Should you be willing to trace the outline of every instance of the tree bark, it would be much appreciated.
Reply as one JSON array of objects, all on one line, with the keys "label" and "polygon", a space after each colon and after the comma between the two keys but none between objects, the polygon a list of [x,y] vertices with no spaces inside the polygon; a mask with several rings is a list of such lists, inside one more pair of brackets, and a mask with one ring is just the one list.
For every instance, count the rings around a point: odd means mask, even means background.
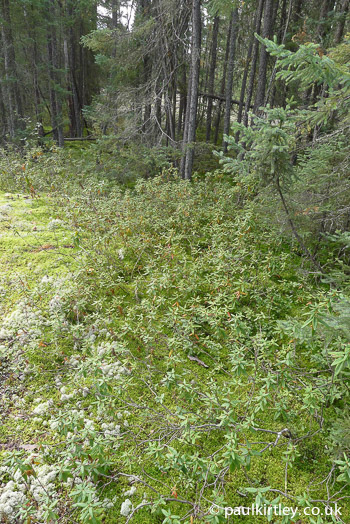
[{"label": "tree bark", "polygon": [[[277,40],[279,44],[284,44],[286,38],[287,32],[291,17],[293,4],[293,0],[289,0],[288,13],[287,10],[287,1],[283,0],[281,11],[281,16]],[[276,84],[275,79],[277,70],[276,69],[276,61],[272,73],[271,73],[266,94],[264,104],[265,106],[269,102],[272,107],[275,99],[276,89]],[[282,83],[279,90],[282,95],[280,105],[285,106],[285,91]]]},{"label": "tree bark", "polygon": [[[211,57],[209,74],[208,85],[208,89],[209,93],[214,93],[214,88],[215,74],[217,55],[217,47],[219,24],[219,17],[217,14],[214,19],[212,35],[211,50]],[[206,131],[206,142],[210,142],[211,133],[212,117],[213,99],[209,97],[208,102],[207,110]]]},{"label": "tree bark", "polygon": [[64,147],[64,141],[62,121],[62,111],[60,95],[57,91],[59,84],[58,68],[59,64],[55,21],[55,0],[51,0],[49,8],[50,22],[48,25],[47,44],[49,77],[50,79],[50,85],[49,89],[50,93],[51,118],[54,137],[59,147]]},{"label": "tree bark", "polygon": [[[202,51],[201,56],[201,67],[202,75],[200,75],[199,84],[199,91],[208,91],[209,71],[209,67],[211,51],[210,40],[208,34],[205,40],[205,46]],[[202,124],[206,112],[207,106],[206,108],[207,101],[201,104],[200,104],[198,100],[197,121],[197,126]]]},{"label": "tree bark", "polygon": [[[68,5],[68,20],[67,37],[64,42],[66,61],[66,67],[68,79],[69,89],[71,93],[70,107],[71,107],[70,115],[71,123],[71,137],[82,137],[82,106],[78,90],[77,73],[77,60],[79,63],[79,56],[76,60],[76,49],[79,48],[80,26],[77,39],[75,35],[73,25],[74,21],[79,18],[79,13],[75,13],[75,6],[70,3]],[[83,82],[79,83],[83,86]]]},{"label": "tree bark", "polygon": [[0,95],[1,93],[0,102],[0,110],[1,125],[0,138],[1,142],[6,141],[6,135],[13,136],[14,132],[13,127],[11,130],[11,123],[7,120],[9,119],[8,110],[9,105],[8,100],[8,96],[7,87],[5,83],[5,75],[3,62],[4,62],[3,58],[4,54],[3,49],[2,34],[0,31],[0,56],[3,60],[0,60]]},{"label": "tree bark", "polygon": [[340,11],[340,18],[336,27],[335,35],[334,38],[334,42],[336,45],[340,43],[343,37],[345,24],[346,20],[346,16],[349,10],[349,6],[350,0],[343,0],[341,4]]},{"label": "tree bark", "polygon": [[120,13],[120,0],[112,0],[111,4],[112,22],[112,29],[117,29],[119,23]]},{"label": "tree bark", "polygon": [[[224,100],[226,80],[227,67],[229,52],[230,43],[231,35],[231,24],[230,24],[226,43],[225,56],[223,67],[223,77],[222,75],[220,94]],[[214,144],[217,144],[219,132],[222,108],[222,102],[220,99],[218,106],[216,114],[215,122],[214,127],[215,131],[214,132]]]},{"label": "tree bark", "polygon": [[38,55],[38,48],[36,38],[36,33],[31,35],[33,42],[32,57],[33,79],[34,100],[35,104],[35,113],[38,129],[37,128],[39,137],[42,137],[44,132],[43,128],[42,117],[42,113],[40,109],[40,90],[39,85],[38,64],[39,60]]},{"label": "tree bark", "polygon": [[[231,18],[231,30],[229,50],[229,54],[227,70],[227,74],[225,94],[225,105],[224,124],[223,131],[224,135],[229,135],[230,129],[231,106],[231,102],[233,89],[233,75],[235,59],[236,43],[237,36],[238,30],[238,8],[236,8],[232,11]],[[225,154],[227,151],[227,142],[223,138],[223,148]]]},{"label": "tree bark", "polygon": [[5,81],[6,79],[5,87],[8,106],[7,110],[8,118],[8,128],[10,137],[13,138],[17,130],[24,127],[21,100],[19,90],[14,44],[12,32],[12,25],[11,20],[9,0],[0,0],[0,12],[2,20],[1,25],[2,44],[4,59]]},{"label": "tree bark", "polygon": [[[259,108],[264,105],[266,86],[266,78],[267,70],[268,54],[266,50],[265,46],[261,45],[260,48],[259,64],[258,79],[258,83],[256,91],[256,95],[254,105],[254,113],[256,114],[259,112]],[[274,0],[266,0],[264,15],[264,22],[262,34],[263,38],[270,38],[273,26]]]},{"label": "tree bark", "polygon": [[317,33],[321,44],[323,43],[324,38],[328,32],[326,26],[328,19],[328,13],[333,9],[334,5],[334,0],[323,0],[321,4],[320,13],[319,24],[317,29]]},{"label": "tree bark", "polygon": [[183,124],[185,120],[185,111],[187,100],[186,86],[187,82],[186,68],[187,67],[183,66],[182,81],[181,79],[180,90],[180,94],[179,113],[177,126],[177,130],[178,136],[181,136],[181,132],[183,129]]},{"label": "tree bark", "polygon": [[[256,41],[254,34],[252,34],[249,44],[246,60],[246,64],[244,70],[241,87],[239,105],[237,117],[237,123],[241,123],[242,119],[245,95],[247,84],[248,77],[249,67],[252,57],[253,48]],[[257,29],[257,23],[259,14],[259,10],[256,11],[253,23],[253,29],[255,33]],[[239,132],[237,132],[235,139],[238,143],[239,136]],[[261,13],[260,16],[261,19]]]},{"label": "tree bark", "polygon": [[191,54],[191,68],[189,86],[186,119],[183,142],[183,157],[181,165],[181,175],[186,180],[190,180],[192,176],[194,153],[193,144],[195,140],[196,132],[197,107],[198,101],[199,74],[200,68],[201,34],[201,0],[192,0],[192,31]]},{"label": "tree bark", "polygon": [[[267,66],[268,62],[268,54],[266,50],[265,46],[261,45],[259,61],[258,80],[256,96],[254,106],[254,113],[257,114],[260,108],[264,103],[266,87]],[[273,17],[274,7],[274,0],[266,0],[265,8],[264,13],[264,18],[263,29],[262,34],[263,38],[269,38],[271,34],[272,28]]]},{"label": "tree bark", "polygon": [[[253,96],[254,84],[258,55],[259,43],[256,37],[254,40],[249,78],[247,94],[244,112],[244,117],[243,121],[245,126],[249,125],[248,124],[248,117],[249,111]],[[260,34],[262,15],[264,4],[264,0],[259,0],[255,29],[255,33]]]}]

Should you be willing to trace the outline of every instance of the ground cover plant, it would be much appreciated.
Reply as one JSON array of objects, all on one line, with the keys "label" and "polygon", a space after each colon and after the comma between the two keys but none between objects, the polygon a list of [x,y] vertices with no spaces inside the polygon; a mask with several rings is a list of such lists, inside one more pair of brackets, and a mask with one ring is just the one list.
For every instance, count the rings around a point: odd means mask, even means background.
[{"label": "ground cover plant", "polygon": [[350,264],[349,247],[350,69],[349,0],[204,0],[30,0],[0,0],[0,523],[181,524],[238,522],[292,524],[350,523]]},{"label": "ground cover plant", "polygon": [[[149,180],[139,180],[132,189],[109,184],[105,179],[79,174],[82,162],[72,152],[28,157],[26,164],[17,166],[20,183],[29,184],[28,194],[3,193],[1,206],[3,258],[2,285],[1,369],[2,377],[1,476],[0,509],[3,521],[66,522],[224,522],[224,507],[277,504],[299,507],[301,522],[336,522],[339,516],[324,516],[324,507],[341,506],[343,523],[348,519],[349,474],[348,451],[348,286],[318,280],[294,238],[261,220],[259,205],[250,201],[248,185],[236,184],[220,170],[190,184],[179,179],[173,169],[165,169],[162,175]],[[303,507],[320,507],[320,516],[304,516]],[[64,191],[61,184],[69,163],[72,173]],[[245,516],[246,522],[265,522],[266,516]],[[290,514],[275,521],[292,523]],[[48,174],[55,172],[54,188]]]}]

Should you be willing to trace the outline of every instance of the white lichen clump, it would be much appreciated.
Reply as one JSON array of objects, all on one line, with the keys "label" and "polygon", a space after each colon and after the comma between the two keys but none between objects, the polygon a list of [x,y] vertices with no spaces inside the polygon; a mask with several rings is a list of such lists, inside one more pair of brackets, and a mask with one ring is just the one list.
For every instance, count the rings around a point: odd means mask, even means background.
[{"label": "white lichen clump", "polygon": [[67,389],[64,385],[60,390],[61,395],[60,400],[63,402],[71,400],[77,395],[77,391],[75,388],[71,393],[67,393]]},{"label": "white lichen clump", "polygon": [[[31,475],[24,479],[20,470],[13,471],[9,466],[4,466],[0,468],[0,475],[3,474],[12,476],[13,480],[0,484],[0,522],[7,522],[14,523],[18,522],[17,516],[19,509],[24,507],[29,499],[33,499],[37,502],[39,506],[44,503],[48,495],[53,499],[57,498],[57,491],[54,483],[58,473],[58,469],[54,466],[46,464],[35,464],[35,475]],[[32,455],[27,458],[28,468],[31,468],[31,463],[32,459],[39,460],[37,456]],[[35,521],[40,522],[40,520]]]},{"label": "white lichen clump", "polygon": [[57,219],[57,218],[55,219],[51,219],[47,226],[48,230],[53,230],[59,228],[64,223],[61,219]]},{"label": "white lichen clump", "polygon": [[103,423],[101,426],[101,430],[102,428],[105,437],[107,437],[111,436],[116,437],[120,435],[120,425],[116,424],[112,422],[113,423]]},{"label": "white lichen clump", "polygon": [[23,492],[18,490],[14,481],[10,481],[5,484],[0,485],[0,521],[5,521],[5,519],[11,522],[15,522],[15,516],[18,512],[18,508],[25,502],[26,498]]},{"label": "white lichen clump", "polygon": [[135,494],[137,490],[136,486],[132,486],[130,489],[124,492],[124,496],[131,496]]},{"label": "white lichen clump", "polygon": [[129,370],[118,361],[116,362],[109,363],[105,362],[101,362],[100,368],[105,376],[112,377],[117,380],[119,380],[120,379],[122,375],[129,374]]},{"label": "white lichen clump", "polygon": [[131,499],[127,499],[122,503],[120,513],[123,516],[127,517],[133,510],[133,506],[131,501],[129,500]]},{"label": "white lichen clump", "polygon": [[[53,404],[53,400],[51,399],[50,399],[47,401],[39,404],[33,409],[33,413],[37,415],[42,415],[46,413]],[[36,399],[40,401],[42,399]]]},{"label": "white lichen clump", "polygon": [[41,332],[40,325],[44,324],[44,319],[39,314],[35,312],[24,302],[20,302],[17,306],[17,308],[4,318],[2,324],[0,331],[0,339],[9,339],[15,336],[20,342],[24,342],[24,339],[33,338],[39,336]]}]

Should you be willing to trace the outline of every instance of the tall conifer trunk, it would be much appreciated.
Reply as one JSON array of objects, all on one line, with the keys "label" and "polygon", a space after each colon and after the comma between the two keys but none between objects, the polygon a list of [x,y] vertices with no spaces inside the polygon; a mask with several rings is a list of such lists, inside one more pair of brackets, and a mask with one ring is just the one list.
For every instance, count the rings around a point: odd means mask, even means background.
[{"label": "tall conifer trunk", "polygon": [[49,78],[50,78],[50,85],[49,89],[50,93],[51,119],[53,131],[53,135],[59,147],[63,147],[64,145],[63,127],[62,118],[62,107],[60,97],[58,91],[60,80],[58,73],[59,66],[58,53],[56,30],[56,23],[55,0],[50,0],[49,14],[50,16],[50,24],[48,25],[47,42]]},{"label": "tall conifer trunk", "polygon": [[[217,14],[214,19],[212,34],[210,66],[208,84],[208,90],[209,94],[214,94],[214,86],[216,65],[217,55],[217,47],[219,24],[219,17]],[[206,141],[209,142],[211,135],[212,117],[213,99],[209,97],[208,102],[207,110],[206,129]]]},{"label": "tall conifer trunk", "polygon": [[[268,62],[268,54],[264,45],[260,45],[260,52],[258,74],[258,81],[256,95],[254,105],[254,113],[257,113],[259,109],[264,103],[266,87],[267,68]],[[266,0],[264,14],[264,18],[263,29],[262,34],[263,38],[270,38],[273,25],[273,17],[275,5],[274,5],[277,0]]]},{"label": "tall conifer trunk", "polygon": [[223,67],[223,73],[221,82],[220,93],[220,97],[216,113],[214,128],[214,141],[213,139],[214,144],[217,144],[218,140],[220,125],[221,116],[222,110],[222,99],[224,98],[226,81],[227,67],[229,53],[231,34],[231,24],[230,24],[226,42],[225,57]]},{"label": "tall conifer trunk", "polygon": [[198,98],[199,75],[200,65],[201,37],[201,0],[192,0],[192,30],[191,53],[191,66],[186,115],[183,142],[183,156],[181,164],[181,174],[184,179],[190,180],[192,176],[194,153],[193,144],[195,140]]},{"label": "tall conifer trunk", "polygon": [[[248,115],[252,100],[253,96],[254,85],[258,55],[259,44],[257,39],[255,37],[254,41],[251,62],[250,72],[247,92],[244,113],[244,117],[243,121],[245,126],[249,125],[248,124]],[[256,19],[255,32],[260,35],[262,15],[264,4],[264,0],[259,0],[257,15]]]},{"label": "tall conifer trunk", "polygon": [[[233,75],[235,59],[236,44],[238,29],[238,8],[236,8],[232,11],[230,24],[231,26],[231,33],[230,37],[229,54],[227,70],[227,74],[225,94],[225,103],[224,126],[223,131],[225,135],[229,135],[230,129],[231,105],[232,96],[233,90]],[[225,154],[227,151],[227,143],[223,138],[223,148]]]},{"label": "tall conifer trunk", "polygon": [[2,45],[4,58],[5,84],[6,95],[8,106],[7,110],[8,118],[8,127],[10,136],[14,137],[16,130],[23,126],[23,120],[22,107],[19,89],[14,45],[11,20],[9,0],[1,0],[0,3],[1,27]]},{"label": "tall conifer trunk", "polygon": [[334,39],[334,44],[339,44],[341,41],[344,33],[344,29],[346,20],[346,16],[349,10],[349,8],[350,0],[342,0],[340,7],[339,13],[340,17],[338,22],[336,28]]}]

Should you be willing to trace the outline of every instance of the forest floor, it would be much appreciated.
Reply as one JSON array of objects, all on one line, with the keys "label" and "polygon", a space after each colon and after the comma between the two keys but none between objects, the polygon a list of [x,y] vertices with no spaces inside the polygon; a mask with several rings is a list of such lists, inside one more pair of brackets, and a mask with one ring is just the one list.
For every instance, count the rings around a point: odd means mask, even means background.
[{"label": "forest floor", "polygon": [[[308,375],[294,385],[285,383],[286,392],[276,396],[276,374],[265,375],[268,358],[272,372],[279,359],[283,372],[293,358],[291,375],[303,366],[313,370],[318,361],[308,361],[307,353],[279,329],[279,322],[303,318],[310,312],[309,304],[327,300],[327,288],[313,285],[296,249],[260,230],[251,212],[233,213],[227,188],[199,186],[194,190],[179,182],[146,181],[134,192],[117,191],[106,200],[100,190],[74,198],[66,207],[48,194],[34,197],[13,193],[0,193],[0,295],[1,299],[0,348],[0,522],[111,522],[174,523],[182,516],[185,521],[231,522],[223,517],[195,513],[201,498],[208,509],[213,501],[223,506],[248,506],[270,489],[275,501],[293,506],[325,498],[331,484],[335,491],[342,489],[329,475],[329,456],[325,453],[336,408],[329,408],[326,436],[317,429],[317,398],[310,399],[310,413],[301,405],[310,384]],[[223,427],[231,435],[231,425],[248,414],[267,432],[247,445],[246,436],[227,450]],[[220,458],[217,463],[217,488],[224,485],[225,499],[213,498],[210,484],[202,473],[217,454]],[[290,441],[278,432],[292,426],[292,434],[311,436]],[[265,516],[242,516],[247,524],[268,522]],[[350,509],[341,504],[343,522],[350,522]],[[252,391],[251,373],[255,373],[257,393]],[[293,522],[275,516],[271,522]],[[301,514],[298,523],[312,522]],[[259,361],[263,370],[259,381],[257,367]],[[261,457],[258,450],[267,445],[267,452]],[[232,459],[244,467],[231,467]]]}]

